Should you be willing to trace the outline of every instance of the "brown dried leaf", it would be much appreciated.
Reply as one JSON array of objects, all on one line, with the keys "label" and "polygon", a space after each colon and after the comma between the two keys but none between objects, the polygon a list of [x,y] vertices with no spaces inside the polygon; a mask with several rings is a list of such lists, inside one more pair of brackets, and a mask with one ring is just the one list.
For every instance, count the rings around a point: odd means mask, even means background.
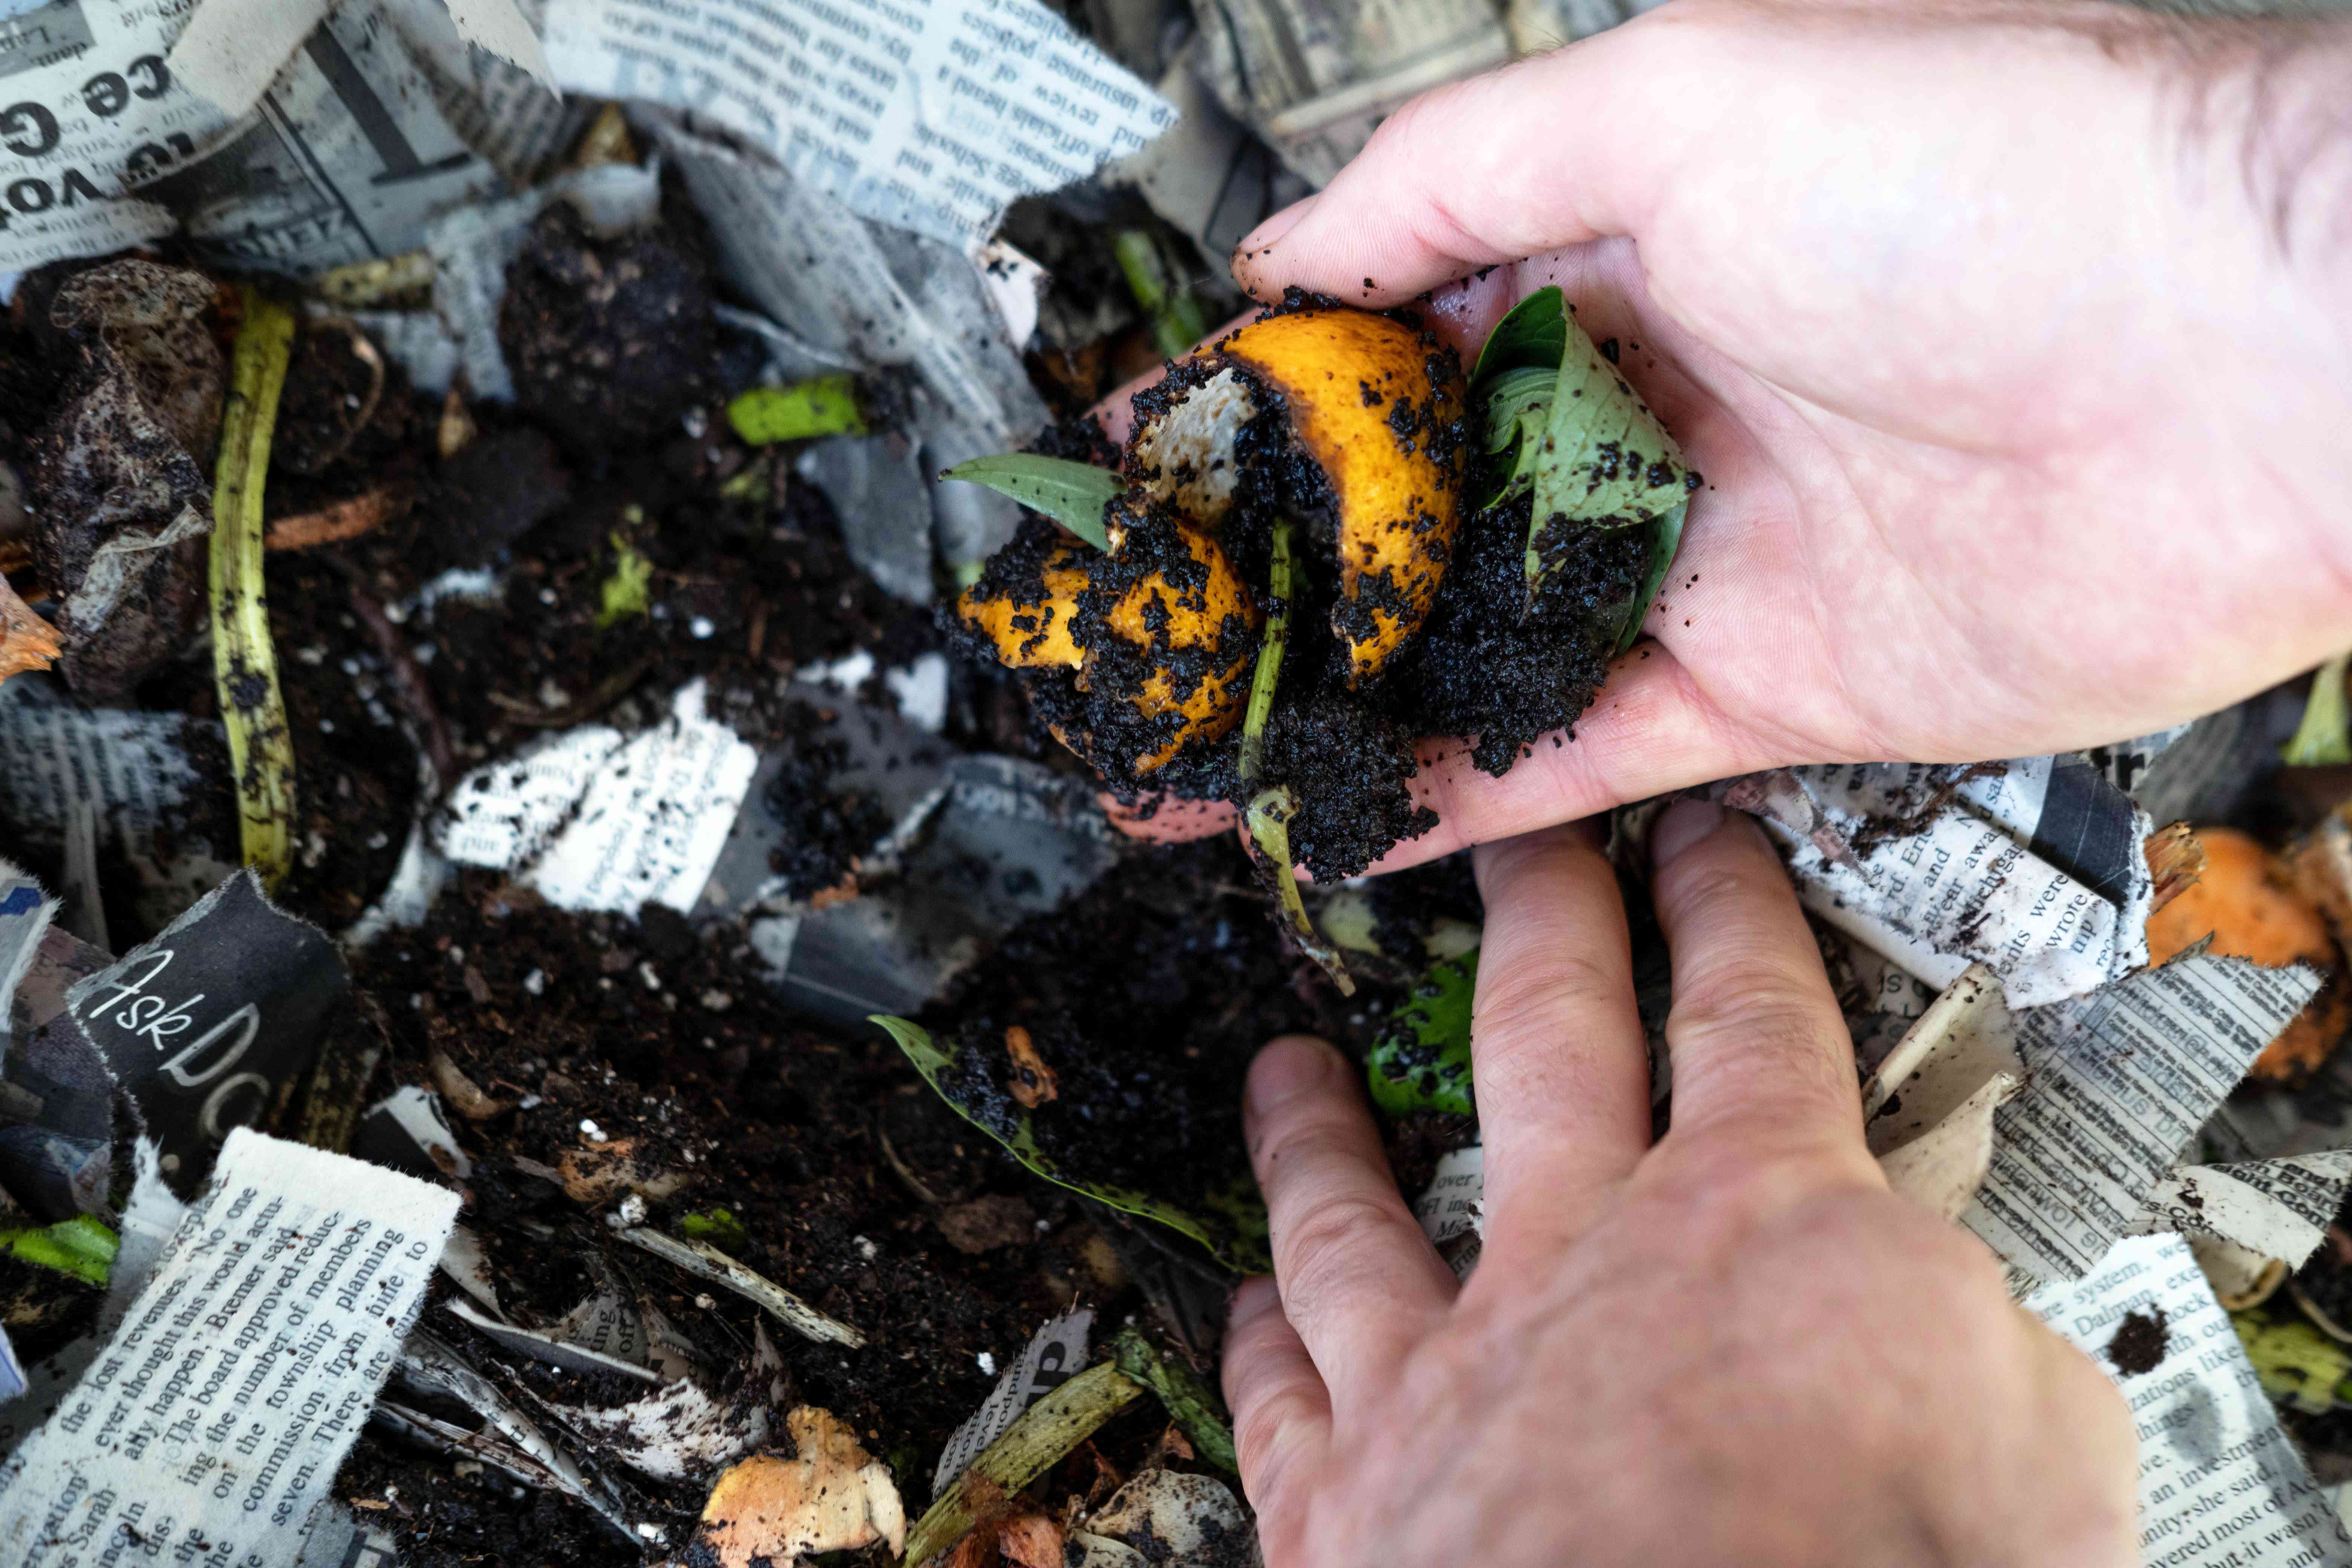
[{"label": "brown dried leaf", "polygon": [[556,1175],[567,1195],[583,1205],[594,1206],[628,1191],[657,1203],[683,1190],[689,1181],[686,1173],[649,1167],[635,1158],[636,1140],[625,1138],[587,1148],[575,1147],[565,1151],[555,1163]]},{"label": "brown dried leaf", "polygon": [[61,652],[56,630],[26,605],[4,576],[0,578],[0,682],[25,669],[47,669]]},{"label": "brown dried leaf", "polygon": [[998,1529],[997,1548],[1003,1561],[1022,1568],[1065,1568],[1065,1542],[1062,1530],[1055,1521],[1043,1514],[1029,1511],[1008,1520]]},{"label": "brown dried leaf", "polygon": [[2206,868],[2206,853],[2188,822],[2177,822],[2148,836],[2143,849],[2155,884],[2150,913],[2162,909],[2198,879]]}]

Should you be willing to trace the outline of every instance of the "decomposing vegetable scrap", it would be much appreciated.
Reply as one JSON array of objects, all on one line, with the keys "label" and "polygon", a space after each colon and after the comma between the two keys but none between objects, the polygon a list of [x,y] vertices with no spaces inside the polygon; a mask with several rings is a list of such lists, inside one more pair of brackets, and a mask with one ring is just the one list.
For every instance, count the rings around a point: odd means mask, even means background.
[{"label": "decomposing vegetable scrap", "polygon": [[[1328,881],[1352,875],[1436,820],[1407,790],[1422,735],[1473,734],[1480,765],[1502,773],[1538,734],[1568,726],[1594,696],[1611,654],[1631,641],[1674,553],[1695,478],[1658,422],[1551,288],[1531,297],[1497,326],[1468,382],[1454,354],[1409,312],[1364,312],[1302,293],[1171,364],[1164,381],[1135,395],[1136,421],[1117,470],[1032,452],[980,459],[949,470],[1041,512],[988,565],[957,606],[967,646],[1018,670],[1045,726],[1119,789],[1224,798],[1242,813],[1263,880],[1294,938],[1347,989],[1339,950],[1315,934],[1291,879],[1294,864]],[[1520,585],[1496,592],[1506,555]]]}]

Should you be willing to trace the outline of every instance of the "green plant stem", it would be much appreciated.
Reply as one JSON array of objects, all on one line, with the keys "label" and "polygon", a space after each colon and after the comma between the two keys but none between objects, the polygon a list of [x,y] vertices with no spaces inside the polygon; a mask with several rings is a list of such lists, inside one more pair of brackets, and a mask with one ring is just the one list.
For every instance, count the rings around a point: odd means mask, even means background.
[{"label": "green plant stem", "polygon": [[1298,810],[1297,800],[1287,785],[1277,785],[1258,793],[1245,809],[1244,819],[1252,842],[1258,853],[1257,868],[1263,879],[1269,883],[1300,946],[1323,967],[1343,995],[1352,995],[1356,987],[1339,951],[1317,932],[1307,911],[1293,872],[1287,826]]},{"label": "green plant stem", "polygon": [[291,868],[296,763],[275,656],[265,591],[263,496],[276,418],[296,325],[292,313],[247,287],[241,288],[244,315],[234,350],[231,384],[224,413],[216,476],[209,584],[216,684],[236,795],[243,859],[273,889]]},{"label": "green plant stem", "polygon": [[1296,521],[1283,517],[1274,524],[1268,585],[1269,605],[1244,717],[1237,766],[1242,784],[1253,784],[1263,771],[1265,727],[1269,720],[1286,644],[1293,586]]},{"label": "green plant stem", "polygon": [[1149,1388],[1160,1399],[1174,1423],[1187,1435],[1200,1458],[1231,1474],[1238,1475],[1236,1452],[1229,1425],[1217,1414],[1217,1401],[1205,1382],[1179,1358],[1155,1348],[1132,1323],[1122,1328],[1112,1343],[1114,1364],[1130,1379]]},{"label": "green plant stem", "polygon": [[2319,766],[2352,763],[2352,650],[2330,659],[2316,671],[2298,731],[2282,750],[2282,759],[2288,766]]},{"label": "green plant stem", "polygon": [[921,1516],[908,1534],[903,1563],[907,1568],[917,1568],[950,1548],[976,1528],[1008,1511],[1013,1499],[1117,1414],[1142,1395],[1144,1388],[1107,1362],[1082,1372],[1034,1404],[977,1457]]},{"label": "green plant stem", "polygon": [[1150,317],[1156,345],[1163,355],[1171,359],[1185,354],[1207,331],[1206,321],[1189,290],[1171,284],[1158,247],[1150,233],[1139,228],[1121,231],[1114,241],[1114,251],[1138,305]]}]

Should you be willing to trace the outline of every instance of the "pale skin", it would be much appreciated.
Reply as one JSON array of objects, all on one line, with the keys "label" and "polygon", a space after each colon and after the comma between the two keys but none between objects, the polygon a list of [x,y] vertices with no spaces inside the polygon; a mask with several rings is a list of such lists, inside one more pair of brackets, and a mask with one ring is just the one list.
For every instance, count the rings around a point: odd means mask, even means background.
[{"label": "pale skin", "polygon": [[[1324,192],[1245,240],[1234,275],[1263,300],[1293,284],[1378,306],[1436,290],[1429,312],[1466,353],[1516,298],[1559,281],[1705,472],[1677,571],[1572,744],[1542,744],[1500,781],[1433,740],[1414,788],[1444,819],[1386,868],[1474,845],[1488,918],[1473,1034],[1490,1215],[1484,1261],[1458,1292],[1396,1193],[1354,1072],[1326,1045],[1277,1040],[1257,1060],[1247,1094],[1251,1151],[1272,1215],[1276,1275],[1237,1293],[1223,1376],[1270,1568],[1350,1568],[1362,1563],[2125,1565],[2137,1561],[2129,1415],[2102,1373],[2011,1305],[1982,1246],[1888,1193],[1864,1147],[1847,1037],[1788,884],[1754,828],[1688,802],[1659,825],[1655,895],[1675,962],[1673,1127],[1651,1146],[1643,1047],[1615,884],[1577,820],[1620,804],[1764,766],[1853,759],[1976,760],[2099,745],[2209,711],[2317,663],[2352,640],[2352,38],[2346,25],[2179,23],[2089,3],[1864,7],[1679,0],[1622,28],[1410,104]],[[1156,835],[1219,830],[1212,808],[1162,814]]]}]

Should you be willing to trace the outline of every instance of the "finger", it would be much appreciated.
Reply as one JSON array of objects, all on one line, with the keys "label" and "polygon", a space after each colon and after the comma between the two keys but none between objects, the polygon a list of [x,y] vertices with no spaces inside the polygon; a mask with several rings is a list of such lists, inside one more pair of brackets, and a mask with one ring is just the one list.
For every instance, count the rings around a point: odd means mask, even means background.
[{"label": "finger", "polygon": [[1580,1231],[1601,1194],[1631,1172],[1648,1144],[1650,1122],[1645,1037],[1635,1007],[1626,918],[1616,879],[1590,826],[1577,824],[1481,847],[1475,860],[1485,914],[1472,1030],[1474,1077],[1480,1114],[1490,1247],[1562,1241]]},{"label": "finger", "polygon": [[1562,49],[1422,95],[1385,120],[1364,148],[1305,209],[1278,214],[1241,242],[1232,259],[1233,276],[1252,295],[1270,301],[1294,285],[1370,308],[1393,304],[1475,269],[1602,237],[1636,233],[1682,148],[1705,133],[1722,95],[1682,88],[1696,62],[1656,41],[1670,22],[1661,18],[1621,26]]},{"label": "finger", "polygon": [[1228,802],[1157,795],[1129,804],[1105,792],[1097,798],[1111,825],[1122,833],[1144,842],[1160,843],[1182,842],[1210,837],[1233,827],[1239,815]]},{"label": "finger", "polygon": [[1252,1065],[1244,1102],[1244,1121],[1252,1160],[1267,1206],[1275,1268],[1286,1316],[1297,1331],[1342,1418],[1352,1402],[1384,1385],[1403,1354],[1451,1304],[1455,1282],[1405,1205],[1372,1122],[1356,1069],[1328,1044],[1296,1035],[1269,1043]]},{"label": "finger", "polygon": [[1222,1381],[1234,1422],[1234,1440],[1244,1491],[1271,1532],[1280,1532],[1281,1521],[1297,1517],[1299,1498],[1328,1443],[1331,1417],[1328,1396],[1301,1339],[1285,1316],[1275,1280],[1263,1275],[1244,1281],[1234,1293],[1223,1352]]},{"label": "finger", "polygon": [[1786,874],[1760,829],[1747,817],[1698,799],[1671,806],[1653,829],[1654,904],[1672,954],[1673,1003],[1666,1028],[1673,1069],[1673,1138],[1689,1140],[1734,1129],[1871,1163],[1863,1142],[1858,1085],[1850,1041],[1815,943]]}]

